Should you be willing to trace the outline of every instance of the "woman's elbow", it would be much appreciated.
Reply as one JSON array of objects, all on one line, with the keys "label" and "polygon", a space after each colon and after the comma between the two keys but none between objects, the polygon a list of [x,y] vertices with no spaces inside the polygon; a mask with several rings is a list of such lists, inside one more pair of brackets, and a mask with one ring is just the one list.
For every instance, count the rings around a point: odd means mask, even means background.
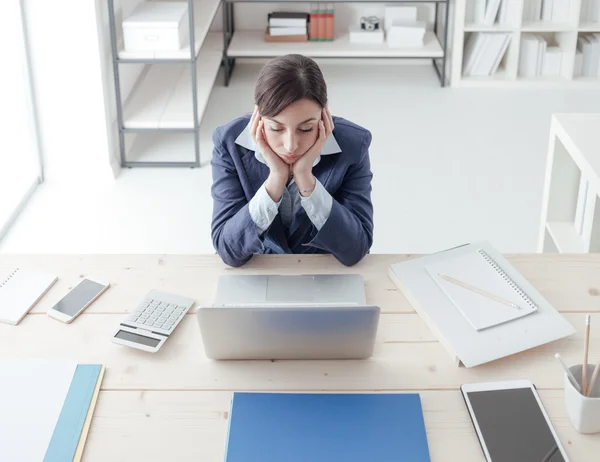
[{"label": "woman's elbow", "polygon": [[231,267],[239,267],[245,264],[251,257],[242,258],[235,253],[232,248],[230,248],[224,240],[222,235],[221,228],[213,228],[211,233],[212,235],[213,246],[216,252],[225,264]]},{"label": "woman's elbow", "polygon": [[371,242],[369,242],[364,244],[366,245],[355,247],[350,251],[336,256],[340,263],[347,267],[351,267],[357,264],[368,254],[370,250]]}]

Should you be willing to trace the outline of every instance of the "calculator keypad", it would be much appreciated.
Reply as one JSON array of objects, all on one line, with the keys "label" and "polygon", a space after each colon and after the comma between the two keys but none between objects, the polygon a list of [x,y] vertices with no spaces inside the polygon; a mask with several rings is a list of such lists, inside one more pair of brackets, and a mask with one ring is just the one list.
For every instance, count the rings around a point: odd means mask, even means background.
[{"label": "calculator keypad", "polygon": [[153,298],[146,298],[127,319],[129,324],[146,329],[158,329],[171,332],[186,313],[190,306],[181,305],[164,300]]}]

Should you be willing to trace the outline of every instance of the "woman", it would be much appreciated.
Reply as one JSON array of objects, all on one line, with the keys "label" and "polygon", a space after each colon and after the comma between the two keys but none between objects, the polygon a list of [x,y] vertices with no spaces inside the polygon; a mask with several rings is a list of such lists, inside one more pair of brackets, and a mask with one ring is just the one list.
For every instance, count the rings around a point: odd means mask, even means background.
[{"label": "woman", "polygon": [[213,135],[214,150],[212,159],[213,183],[211,191],[213,199],[212,239],[216,250],[226,264],[236,267],[244,264],[255,254],[330,253],[345,266],[355,265],[368,253],[373,241],[373,207],[371,201],[371,185],[372,175],[368,150],[372,138],[369,131],[342,118],[332,117],[327,108],[327,88],[320,69],[312,59],[299,55],[287,55],[270,60],[261,71],[255,89],[255,108],[252,116],[240,117],[216,129]]}]

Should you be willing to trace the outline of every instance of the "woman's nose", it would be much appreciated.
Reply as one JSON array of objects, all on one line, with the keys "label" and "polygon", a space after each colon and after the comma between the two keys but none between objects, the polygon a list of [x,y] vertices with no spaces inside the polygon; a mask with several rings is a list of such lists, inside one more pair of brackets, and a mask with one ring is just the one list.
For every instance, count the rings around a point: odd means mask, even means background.
[{"label": "woman's nose", "polygon": [[285,138],[284,143],[284,148],[286,149],[288,153],[293,154],[294,154],[296,150],[298,145],[296,136],[292,134],[288,134]]}]

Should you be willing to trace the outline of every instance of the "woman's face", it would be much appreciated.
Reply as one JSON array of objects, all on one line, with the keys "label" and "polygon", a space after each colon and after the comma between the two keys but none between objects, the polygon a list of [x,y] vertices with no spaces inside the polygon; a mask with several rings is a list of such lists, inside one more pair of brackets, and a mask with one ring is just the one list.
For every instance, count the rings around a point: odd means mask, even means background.
[{"label": "woman's face", "polygon": [[273,118],[263,117],[264,123],[264,130],[267,142],[271,148],[282,160],[288,164],[293,164],[309,150],[317,140],[318,134],[319,122],[321,119],[322,109],[315,101],[304,99],[295,102],[291,104]]}]

